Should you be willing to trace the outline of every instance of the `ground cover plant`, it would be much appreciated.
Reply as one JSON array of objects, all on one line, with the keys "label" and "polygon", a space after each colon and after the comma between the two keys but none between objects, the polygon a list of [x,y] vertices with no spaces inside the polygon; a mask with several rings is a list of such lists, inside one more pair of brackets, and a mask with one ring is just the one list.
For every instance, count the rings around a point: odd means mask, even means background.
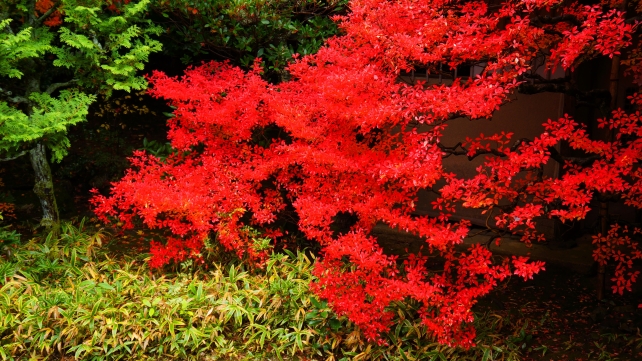
[{"label": "ground cover plant", "polygon": [[[264,269],[249,269],[234,257],[228,257],[223,253],[204,253],[209,265],[207,270],[188,262],[180,264],[161,275],[151,272],[145,255],[141,256],[135,247],[124,248],[123,237],[113,238],[103,230],[88,226],[83,222],[63,223],[60,232],[40,235],[23,244],[13,244],[9,252],[3,251],[0,269],[0,360],[42,359],[111,360],[154,360],[167,359],[200,360],[230,359],[355,360],[518,360],[534,328],[522,323],[513,328],[506,319],[491,313],[478,315],[474,323],[479,330],[476,347],[468,351],[440,345],[426,336],[427,330],[418,317],[419,304],[401,304],[394,318],[395,328],[386,336],[387,346],[369,344],[354,323],[333,313],[326,302],[318,300],[310,291],[308,285],[316,279],[312,272],[314,259],[302,252],[274,252],[267,258]],[[257,246],[265,245],[267,240],[255,234]]]},{"label": "ground cover plant", "polygon": [[210,262],[210,271],[189,271],[158,276],[151,274],[144,259],[126,254],[113,258],[103,243],[110,240],[100,231],[87,232],[82,221],[79,225],[63,224],[61,234],[51,233],[44,238],[37,237],[23,245],[14,245],[9,255],[4,255],[0,270],[1,299],[0,316],[0,356],[3,360],[71,355],[76,359],[108,360],[115,359],[157,359],[165,357],[187,359],[204,359],[202,355],[253,359],[270,354],[294,354],[309,350],[311,337],[315,331],[307,323],[317,320],[316,328],[334,320],[317,300],[319,316],[311,317],[305,312],[314,307],[307,286],[311,279],[311,262],[303,253],[273,254],[267,262],[265,272],[259,274],[243,271],[238,263],[220,264]]},{"label": "ground cover plant", "polygon": [[[544,360],[549,361],[636,360],[642,358],[642,336],[638,325],[642,323],[642,312],[637,306],[640,294],[628,293],[623,296],[613,295],[600,301],[595,298],[595,275],[576,273],[566,268],[548,264],[547,270],[528,282],[513,280],[500,286],[475,306],[476,313],[488,313],[490,322],[497,322],[493,330],[510,325],[512,334],[507,336],[507,343],[511,343],[521,350],[521,360]],[[524,323],[528,324],[522,333],[520,329]],[[494,331],[498,334],[505,335],[507,333]]]},{"label": "ground cover plant", "polygon": [[[464,116],[472,121],[489,117],[508,100],[511,93],[527,87],[531,92],[556,89],[577,91],[569,79],[549,81],[537,74],[532,64],[542,59],[550,69],[560,67],[569,73],[589,59],[607,57],[617,75],[622,64],[637,83],[640,77],[637,22],[626,17],[637,12],[637,3],[618,2],[595,5],[561,1],[507,1],[492,6],[482,1],[386,1],[360,0],[349,2],[350,14],[338,20],[344,35],[330,39],[317,54],[299,57],[287,70],[292,80],[273,85],[261,78],[260,60],[249,73],[225,63],[213,62],[188,69],[180,79],[157,72],[150,77],[153,95],[167,99],[175,109],[168,136],[175,153],[162,160],[141,151],[133,155],[131,171],[113,186],[110,197],[98,196],[92,201],[103,220],[115,217],[128,228],[139,218],[147,227],[167,229],[173,235],[166,240],[152,242],[150,267],[158,268],[188,259],[201,260],[205,240],[216,234],[216,241],[251,262],[262,264],[270,254],[254,248],[248,226],[261,229],[268,238],[288,238],[288,230],[281,227],[280,217],[290,215],[304,236],[322,246],[314,271],[313,293],[327,302],[338,315],[348,317],[369,340],[384,345],[399,304],[418,304],[418,316],[429,335],[443,344],[471,347],[475,344],[473,305],[509,276],[515,275],[528,279],[545,267],[522,256],[493,263],[489,250],[478,245],[461,254],[454,250],[470,230],[468,221],[451,222],[456,206],[483,210],[497,229],[521,234],[525,243],[543,238],[534,231],[538,216],[568,221],[585,217],[593,201],[617,196],[633,207],[640,207],[640,116],[635,110],[642,100],[638,93],[628,98],[632,111],[617,109],[617,76],[613,79],[605,116],[598,124],[610,134],[603,140],[594,139],[570,116],[542,121],[545,131],[535,139],[514,141],[508,132],[468,139],[454,145],[439,142],[450,121]],[[609,234],[606,226],[595,239],[597,262],[617,264],[614,291],[622,293],[634,283],[639,273],[630,268],[642,255],[635,237],[615,226]],[[425,238],[427,253],[444,259],[441,269],[426,268],[426,252],[401,260],[386,254],[369,233],[378,221]],[[422,81],[402,82],[399,76],[422,68],[428,75],[467,64],[480,64],[484,68],[477,76],[436,84]],[[460,178],[444,169],[442,159],[450,154],[486,159],[472,178]],[[433,205],[439,217],[414,216],[418,192],[429,188],[440,195]],[[554,160],[562,163],[564,171],[560,178],[544,178],[542,168]],[[582,157],[565,157],[554,150],[559,143],[576,150]],[[353,219],[347,231],[336,231],[336,220],[346,214]]]}]

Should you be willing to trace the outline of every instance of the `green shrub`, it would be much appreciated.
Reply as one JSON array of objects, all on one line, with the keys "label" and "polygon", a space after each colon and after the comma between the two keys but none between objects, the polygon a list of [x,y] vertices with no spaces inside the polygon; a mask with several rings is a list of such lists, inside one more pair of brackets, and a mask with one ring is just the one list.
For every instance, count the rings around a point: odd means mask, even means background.
[{"label": "green shrub", "polygon": [[[20,242],[20,234],[15,231],[16,230],[11,229],[11,226],[0,226],[0,254],[2,253],[9,252],[11,247]],[[0,214],[0,220],[4,219],[3,218],[1,212]]]},{"label": "green shrub", "polygon": [[186,64],[194,63],[196,59],[230,59],[233,63],[249,69],[256,58],[262,58],[265,64],[265,70],[272,75],[273,80],[280,81],[294,53],[304,55],[315,53],[329,37],[336,35],[338,29],[331,16],[345,14],[347,7],[347,0],[330,0],[326,1],[310,0],[278,0],[274,1],[254,0],[239,0],[235,1],[217,0],[192,1],[187,0],[152,0],[152,9],[156,17],[155,21],[166,29],[163,39],[165,51],[172,54],[183,54],[182,61]]}]

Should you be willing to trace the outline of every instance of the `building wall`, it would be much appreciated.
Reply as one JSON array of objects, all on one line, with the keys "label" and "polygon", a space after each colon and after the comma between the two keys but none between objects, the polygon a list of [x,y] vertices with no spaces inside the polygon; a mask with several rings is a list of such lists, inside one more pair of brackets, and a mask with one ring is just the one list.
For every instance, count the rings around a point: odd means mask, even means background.
[{"label": "building wall", "polygon": [[[533,95],[515,94],[513,100],[494,113],[491,119],[484,119],[472,120],[461,118],[450,121],[443,133],[442,143],[446,146],[453,146],[467,137],[476,138],[482,133],[488,136],[502,131],[514,133],[512,140],[526,138],[532,140],[543,132],[543,124],[549,119],[557,119],[563,115],[564,103],[564,95],[559,93],[542,93]],[[461,177],[468,178],[473,177],[476,173],[476,168],[483,163],[486,157],[482,155],[472,160],[468,160],[467,156],[452,156],[445,158],[443,164],[445,171],[454,173]],[[418,194],[419,200],[417,206],[416,213],[422,215],[436,215],[439,214],[432,209],[431,202],[436,199],[436,195],[429,191],[422,191]],[[465,218],[478,225],[487,225],[487,216],[481,214],[480,210],[459,208],[453,218]],[[554,222],[547,220],[540,220],[538,229],[549,237],[555,236],[555,227]],[[544,175],[548,177],[557,177],[559,173],[559,165],[555,162],[550,162],[545,168]],[[435,188],[439,189],[439,183]],[[489,225],[493,224],[492,220]]]},{"label": "building wall", "polygon": [[[542,133],[544,123],[549,119],[556,119],[567,113],[580,123],[584,123],[592,139],[605,139],[605,131],[597,127],[597,119],[608,115],[608,109],[595,107],[597,100],[581,99],[560,93],[541,93],[533,95],[514,94],[511,101],[493,114],[492,118],[475,120],[461,118],[449,121],[441,142],[446,146],[453,146],[467,137],[475,138],[481,133],[489,135],[503,131],[514,133],[513,140],[524,138],[532,139]],[[546,79],[554,79],[571,76],[571,85],[581,92],[590,92],[601,89],[609,92],[611,60],[605,56],[582,63],[573,73],[567,72],[560,68],[553,70],[547,69],[542,58],[541,63],[533,64],[536,73]],[[444,160],[444,169],[464,178],[469,178],[475,175],[475,169],[484,162],[485,156],[480,156],[470,161],[466,156],[450,156]],[[404,81],[424,80],[430,85],[442,82],[447,84],[458,76],[456,71],[443,71],[441,76],[432,73],[428,79],[424,73],[411,77],[404,77]],[[437,195],[427,190],[419,192],[416,213],[420,215],[438,215],[432,208],[431,203]],[[630,222],[635,221],[635,210],[619,202],[609,204],[611,218],[624,220]],[[549,238],[558,236],[567,231],[568,225],[561,226],[558,222],[544,219],[538,221],[538,230],[544,233]],[[479,210],[458,208],[453,220],[464,218],[480,226],[487,225],[487,218]],[[632,79],[624,74],[621,67],[618,91],[618,106],[626,108],[626,98],[632,86]],[[552,160],[545,168],[544,175],[548,177],[560,177],[560,165]],[[459,72],[465,76],[474,76],[480,73],[485,65],[481,63]],[[597,212],[591,212],[579,228],[589,227],[597,221]],[[575,151],[563,145],[558,151],[564,156],[584,156],[581,152]],[[436,184],[435,189],[439,188],[442,184]],[[488,225],[493,226],[492,220]]]}]

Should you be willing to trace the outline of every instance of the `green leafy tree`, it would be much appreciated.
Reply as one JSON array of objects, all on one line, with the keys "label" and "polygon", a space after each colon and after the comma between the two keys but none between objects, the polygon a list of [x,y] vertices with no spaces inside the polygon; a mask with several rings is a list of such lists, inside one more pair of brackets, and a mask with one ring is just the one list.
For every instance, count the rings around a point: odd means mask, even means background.
[{"label": "green leafy tree", "polygon": [[58,162],[66,155],[69,144],[67,128],[86,119],[89,106],[99,94],[109,96],[113,90],[138,90],[146,88],[147,83],[140,73],[150,54],[161,50],[161,43],[153,38],[163,31],[148,19],[147,12],[150,0],[112,2],[108,0],[2,0],[0,4],[0,151],[6,161],[28,154],[35,173],[35,192],[40,200],[43,212],[42,227],[57,227],[59,219],[49,161]]},{"label": "green leafy tree", "polygon": [[208,60],[231,59],[235,64],[249,69],[257,56],[264,60],[268,76],[277,82],[287,77],[285,67],[291,60],[294,53],[302,55],[316,53],[325,40],[339,32],[336,24],[331,20],[332,16],[344,14],[347,8],[347,0],[277,0],[273,1],[257,0],[206,0],[202,1],[180,0],[153,0],[152,8],[159,16],[157,23],[162,24],[165,29],[163,39],[165,47],[173,53],[183,54],[182,61],[191,64],[195,59]]}]

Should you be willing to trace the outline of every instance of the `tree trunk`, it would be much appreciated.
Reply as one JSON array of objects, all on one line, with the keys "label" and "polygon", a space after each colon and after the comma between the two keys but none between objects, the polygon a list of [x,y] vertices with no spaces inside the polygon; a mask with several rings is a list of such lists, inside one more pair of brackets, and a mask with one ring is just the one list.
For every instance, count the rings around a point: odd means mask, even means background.
[{"label": "tree trunk", "polygon": [[[604,200],[601,200],[600,205],[600,212],[599,210],[600,218],[600,229],[601,236],[606,237],[608,230],[608,202]],[[601,263],[598,265],[597,286],[597,299],[600,300],[604,299],[605,283],[606,265]]]},{"label": "tree trunk", "polygon": [[56,230],[59,226],[60,220],[54,192],[51,170],[47,159],[45,146],[39,142],[30,152],[30,159],[35,175],[35,181],[34,192],[40,199],[43,215],[40,225],[48,229]]}]

